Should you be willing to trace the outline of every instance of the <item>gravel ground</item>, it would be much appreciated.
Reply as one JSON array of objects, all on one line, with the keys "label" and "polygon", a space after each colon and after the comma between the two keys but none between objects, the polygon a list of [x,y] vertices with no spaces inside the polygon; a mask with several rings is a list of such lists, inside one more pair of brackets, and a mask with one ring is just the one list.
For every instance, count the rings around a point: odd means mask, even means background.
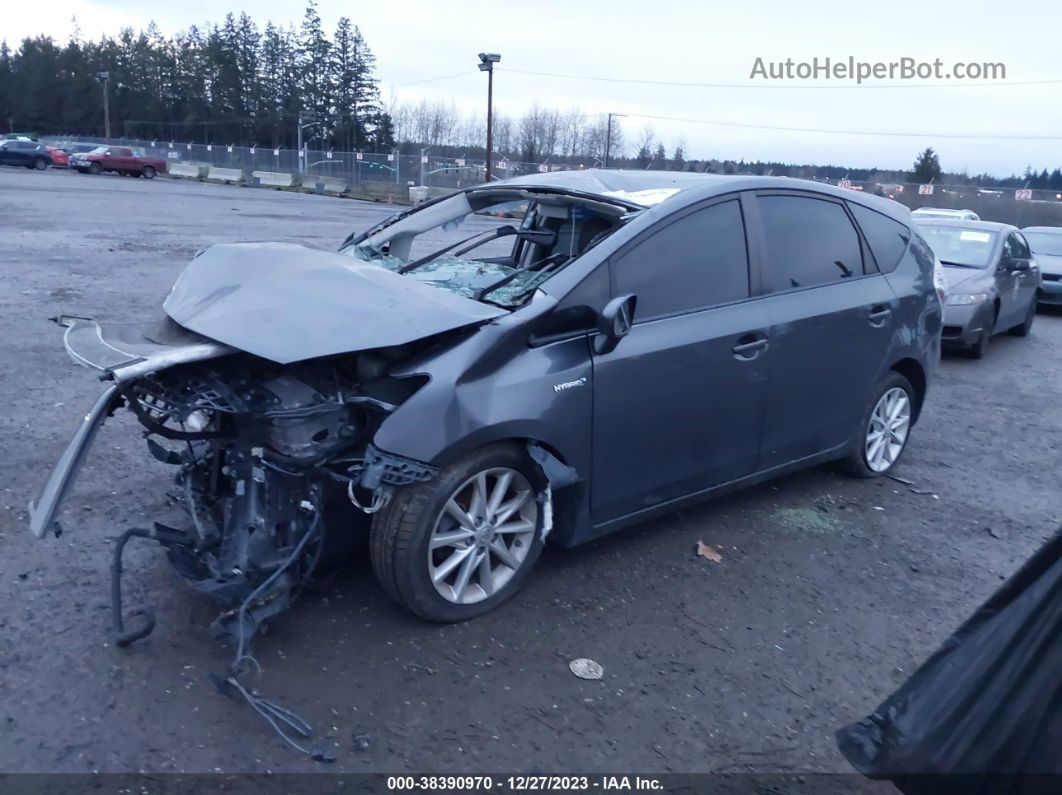
[{"label": "gravel ground", "polygon": [[[548,548],[526,590],[502,609],[467,624],[435,627],[410,617],[385,598],[362,557],[308,595],[256,641],[262,693],[296,710],[316,727],[317,742],[334,744],[337,771],[432,771],[847,772],[831,736],[836,728],[867,713],[1059,526],[1062,413],[1046,410],[1062,390],[1062,315],[1041,314],[1029,339],[998,337],[984,362],[946,357],[898,475],[914,482],[848,480],[823,469],[811,470],[651,522],[574,551]],[[131,544],[125,569],[128,599],[153,605],[159,620],[154,635],[125,651],[109,644],[108,566],[112,539],[123,529],[164,515],[168,473],[146,455],[134,422],[124,415],[106,425],[65,508],[63,537],[37,541],[28,534],[26,508],[101,386],[62,351],[60,330],[46,320],[61,311],[126,321],[153,315],[177,273],[196,250],[212,242],[277,239],[327,248],[395,208],[323,197],[186,182],[3,169],[0,173],[0,328],[3,413],[0,438],[0,771],[296,772],[321,766],[287,749],[249,708],[219,696],[207,676],[229,662],[231,652],[207,634],[214,608],[173,573],[157,547]],[[604,665],[603,681],[581,681],[567,670],[576,657],[590,657]],[[694,555],[699,539],[722,548],[721,564]]]}]

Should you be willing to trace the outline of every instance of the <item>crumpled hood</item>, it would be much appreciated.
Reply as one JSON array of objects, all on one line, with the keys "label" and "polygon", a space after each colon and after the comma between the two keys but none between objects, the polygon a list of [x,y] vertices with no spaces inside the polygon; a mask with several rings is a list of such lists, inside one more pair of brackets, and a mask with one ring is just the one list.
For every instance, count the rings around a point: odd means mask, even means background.
[{"label": "crumpled hood", "polygon": [[164,304],[165,312],[181,326],[221,343],[282,364],[330,355],[404,344],[477,323],[505,314],[503,309],[475,301],[347,256],[286,243],[217,244],[198,255],[179,276]]}]

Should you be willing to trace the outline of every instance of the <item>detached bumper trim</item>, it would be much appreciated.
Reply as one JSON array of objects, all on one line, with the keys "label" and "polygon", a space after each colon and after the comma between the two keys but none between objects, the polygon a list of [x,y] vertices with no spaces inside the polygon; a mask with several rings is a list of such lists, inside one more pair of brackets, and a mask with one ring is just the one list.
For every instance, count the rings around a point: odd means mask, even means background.
[{"label": "detached bumper trim", "polygon": [[113,409],[115,401],[120,399],[117,385],[112,385],[103,392],[84,419],[54,468],[37,501],[29,503],[30,529],[35,537],[42,538],[52,525],[63,499],[75,480],[84,458],[93,441],[99,427]]}]

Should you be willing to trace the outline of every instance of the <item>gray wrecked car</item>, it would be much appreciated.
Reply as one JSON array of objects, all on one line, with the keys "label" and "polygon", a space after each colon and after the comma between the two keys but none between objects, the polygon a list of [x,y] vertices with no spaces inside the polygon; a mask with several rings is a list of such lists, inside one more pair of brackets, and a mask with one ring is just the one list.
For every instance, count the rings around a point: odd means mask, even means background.
[{"label": "gray wrecked car", "polygon": [[130,528],[118,539],[113,570],[116,635],[122,645],[151,632],[151,614],[128,631],[121,622],[121,554],[130,537],[154,538],[194,587],[219,602],[218,630],[242,637],[288,605],[334,550],[367,533],[373,566],[386,592],[419,617],[453,622],[485,613],[513,595],[527,577],[547,538],[571,546],[688,503],[803,466],[841,458],[857,476],[889,472],[905,448],[939,353],[940,304],[932,283],[932,254],[911,231],[908,211],[891,202],[798,180],[673,173],[580,171],[524,177],[477,187],[406,210],[343,242],[337,253],[272,243],[217,245],[198,254],[181,274],[163,304],[164,316],[145,325],[110,325],[64,316],[66,348],[76,361],[98,371],[106,385],[31,510],[31,530],[39,537],[57,528],[57,512],[102,421],[120,407],[133,412],[145,429],[149,454],[175,467],[174,494],[189,514],[185,527]]}]

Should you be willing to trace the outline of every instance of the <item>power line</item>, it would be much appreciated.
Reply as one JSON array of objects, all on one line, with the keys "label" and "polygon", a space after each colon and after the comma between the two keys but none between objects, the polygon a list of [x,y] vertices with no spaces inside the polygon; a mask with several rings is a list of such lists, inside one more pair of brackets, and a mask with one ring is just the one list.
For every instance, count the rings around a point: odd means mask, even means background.
[{"label": "power line", "polygon": [[749,124],[723,121],[674,117],[628,112],[628,116],[655,120],[679,122],[771,131],[792,132],[833,135],[876,136],[992,140],[1042,140],[1049,141],[1062,140],[1062,136],[1040,135],[1004,135],[924,132],[909,132],[870,130],[859,131],[853,130],[822,129]]},{"label": "power line", "polygon": [[476,73],[468,71],[461,71],[463,72],[415,81],[392,86],[392,88],[401,88],[444,80]]},{"label": "power line", "polygon": [[1016,86],[1058,84],[1062,83],[1062,78],[1024,81],[1003,81],[972,83],[968,82],[956,83],[924,83],[914,82],[898,84],[864,83],[856,84],[848,83],[826,84],[737,83],[688,82],[619,78],[599,76],[566,74],[515,69],[499,67],[499,71],[525,75],[563,79],[613,83],[696,88],[750,89],[833,89],[856,88],[938,88]]}]

